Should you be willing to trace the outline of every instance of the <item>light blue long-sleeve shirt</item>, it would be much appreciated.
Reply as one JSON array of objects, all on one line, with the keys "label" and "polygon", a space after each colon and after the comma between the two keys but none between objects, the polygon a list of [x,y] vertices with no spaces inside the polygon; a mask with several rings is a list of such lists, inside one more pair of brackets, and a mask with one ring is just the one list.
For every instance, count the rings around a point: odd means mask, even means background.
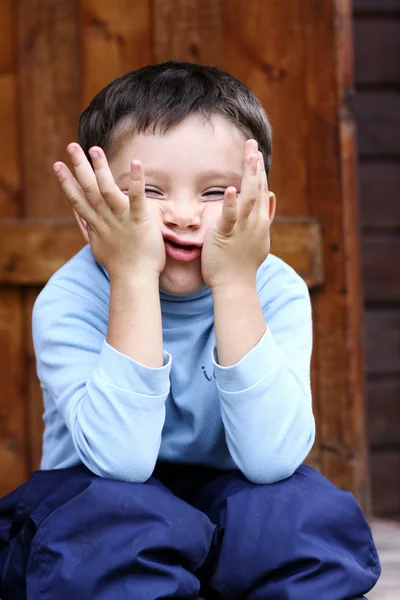
[{"label": "light blue long-sleeve shirt", "polygon": [[287,264],[271,254],[257,271],[257,288],[267,326],[266,332],[257,345],[235,365],[227,367],[218,366],[215,339],[212,296],[208,287],[185,298],[161,293],[164,354],[164,366],[156,368],[147,367],[118,352],[106,342],[110,287],[109,277],[94,259],[90,247],[86,246],[53,276],[38,297],[33,313],[33,338],[37,361],[37,370],[43,391],[45,424],[42,469],[66,468],[81,463],[100,476],[134,482],[144,482],[151,476],[157,459],[209,466],[221,469],[239,469],[250,481],[261,484],[274,482],[290,476],[303,461],[311,449],[315,435],[310,386],[310,364],[312,341],[311,307],[307,286]]}]

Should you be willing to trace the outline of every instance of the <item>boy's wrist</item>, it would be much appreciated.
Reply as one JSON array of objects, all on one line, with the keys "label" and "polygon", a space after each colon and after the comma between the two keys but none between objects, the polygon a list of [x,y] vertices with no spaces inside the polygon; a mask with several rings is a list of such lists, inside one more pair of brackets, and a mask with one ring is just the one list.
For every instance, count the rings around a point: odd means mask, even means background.
[{"label": "boy's wrist", "polygon": [[155,285],[159,288],[159,282],[160,274],[157,272],[149,269],[138,267],[131,269],[113,271],[108,273],[110,278],[110,284],[114,285],[131,287],[134,286],[139,286],[143,284]]},{"label": "boy's wrist", "polygon": [[235,278],[235,280],[229,282],[214,286],[210,286],[211,292],[214,300],[221,297],[225,297],[226,299],[240,297],[246,297],[247,294],[252,293],[256,290],[256,279],[247,277],[246,279],[239,279]]}]

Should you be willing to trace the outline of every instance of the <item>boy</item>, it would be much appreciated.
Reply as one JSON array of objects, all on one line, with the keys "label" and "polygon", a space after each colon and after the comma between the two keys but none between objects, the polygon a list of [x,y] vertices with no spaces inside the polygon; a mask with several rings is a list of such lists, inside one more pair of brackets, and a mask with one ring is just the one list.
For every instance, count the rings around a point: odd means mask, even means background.
[{"label": "boy", "polygon": [[55,275],[38,298],[33,314],[33,337],[45,407],[42,470],[3,501],[2,597],[42,599],[100,599],[223,598],[317,600],[359,600],[376,582],[380,568],[370,531],[354,499],[302,464],[314,441],[309,372],[311,351],[311,311],[307,288],[294,271],[270,253],[269,229],[275,213],[275,195],[267,188],[271,156],[271,129],[263,109],[247,87],[219,69],[184,63],[169,62],[132,71],[100,92],[80,118],[79,143],[67,146],[75,175],[61,162],[53,168],[73,209],[88,245]]}]

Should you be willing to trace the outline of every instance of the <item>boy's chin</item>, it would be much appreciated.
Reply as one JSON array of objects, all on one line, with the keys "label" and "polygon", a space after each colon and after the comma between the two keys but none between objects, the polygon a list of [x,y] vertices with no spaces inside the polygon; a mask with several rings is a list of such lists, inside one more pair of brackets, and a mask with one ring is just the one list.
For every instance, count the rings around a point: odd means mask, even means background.
[{"label": "boy's chin", "polygon": [[184,296],[192,294],[205,288],[206,286],[202,278],[200,269],[172,269],[167,267],[161,274],[160,279],[160,291],[170,295]]}]

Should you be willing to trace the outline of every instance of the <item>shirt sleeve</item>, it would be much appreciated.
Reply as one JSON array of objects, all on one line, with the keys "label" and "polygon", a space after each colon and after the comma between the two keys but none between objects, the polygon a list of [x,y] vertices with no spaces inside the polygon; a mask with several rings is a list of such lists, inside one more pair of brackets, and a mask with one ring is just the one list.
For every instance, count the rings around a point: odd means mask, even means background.
[{"label": "shirt sleeve", "polygon": [[225,429],[226,439],[232,458],[237,466],[250,481],[261,484],[272,483],[289,477],[302,463],[312,447],[315,437],[315,424],[312,409],[310,378],[310,366],[312,347],[312,332],[311,303],[307,287],[301,278],[291,270],[288,275],[271,278],[261,289],[259,293],[267,328],[259,343],[253,348],[234,366],[224,367],[218,364],[217,352],[214,347],[213,358],[222,417]]},{"label": "shirt sleeve", "polygon": [[37,362],[37,371],[41,385],[47,391],[67,426],[80,459],[95,474],[105,477],[134,482],[144,482],[151,476],[158,456],[165,417],[165,404],[169,391],[169,378],[171,366],[171,356],[164,352],[164,365],[159,368],[150,368],[135,361],[111,347],[105,340],[108,316],[108,308],[101,303],[56,285],[48,284],[38,298],[33,311],[33,339]]}]

